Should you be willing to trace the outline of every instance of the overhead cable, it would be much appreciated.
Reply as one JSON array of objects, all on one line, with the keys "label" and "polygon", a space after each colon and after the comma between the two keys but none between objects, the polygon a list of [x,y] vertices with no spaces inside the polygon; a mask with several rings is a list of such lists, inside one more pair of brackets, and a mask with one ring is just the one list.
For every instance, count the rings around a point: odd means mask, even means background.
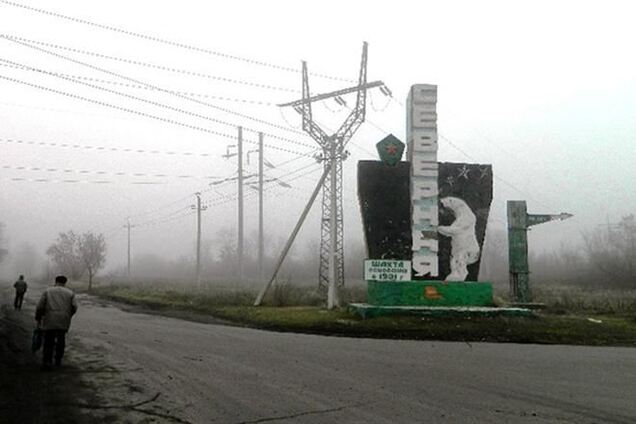
[{"label": "overhead cable", "polygon": [[[188,50],[243,62],[253,65],[262,66],[288,72],[299,73],[299,69],[279,65],[249,58],[233,55],[191,45],[131,31],[116,27],[97,23],[83,19],[61,14],[47,10],[33,7],[18,3],[5,0],[0,0],[0,3],[19,8],[62,19],[130,36]],[[317,77],[339,81],[344,81],[351,82],[351,80],[333,76],[317,73],[309,74]]]},{"label": "overhead cable", "polygon": [[[88,98],[74,94],[35,84],[2,75],[0,75],[0,79],[28,86],[34,88],[53,93],[80,100],[121,111],[127,112],[136,115],[160,121],[174,125],[231,139],[235,139],[235,136],[194,125],[188,124],[171,119],[162,117],[131,109],[115,105],[97,100]],[[300,152],[274,145],[268,145],[269,148],[286,152],[297,154],[302,154],[305,152]],[[244,141],[251,144],[259,144],[255,141],[246,139]]]},{"label": "overhead cable", "polygon": [[[238,98],[221,96],[199,93],[174,90],[169,90],[172,92],[187,96],[198,97],[224,101],[234,102],[264,106],[274,106],[274,103],[250,99]],[[78,80],[89,81],[104,84],[136,89],[147,90],[153,90],[153,89],[143,85],[129,84],[121,82],[90,77],[59,72],[53,72],[54,74]],[[6,63],[0,63],[0,66],[18,69],[24,69],[23,67]]]},{"label": "overhead cable", "polygon": [[220,177],[210,176],[184,175],[173,175],[161,173],[119,172],[92,170],[81,170],[65,168],[26,166],[0,165],[0,168],[5,169],[19,171],[48,172],[55,172],[71,174],[81,174],[85,175],[90,174],[97,175],[122,176],[139,178],[140,177],[166,178],[185,179],[202,179],[206,180],[215,179],[220,179]]},{"label": "overhead cable", "polygon": [[201,78],[221,81],[240,85],[244,85],[262,89],[297,93],[300,91],[295,89],[258,83],[249,81],[213,75],[191,70],[176,68],[115,56],[108,55],[92,51],[40,41],[22,37],[7,34],[3,34],[6,38],[18,41],[32,45],[37,45],[56,49],[112,61],[169,72]]},{"label": "overhead cable", "polygon": [[172,95],[182,99],[186,100],[234,115],[276,128],[286,131],[304,135],[304,133],[276,124],[257,118],[247,115],[200,100],[180,94],[164,88],[133,78],[81,61],[26,43],[18,40],[6,35],[0,35],[0,38],[44,53],[94,70],[148,87],[158,91]]},{"label": "overhead cable", "polygon": [[[189,116],[206,120],[235,128],[239,125],[224,121],[180,108],[171,106],[158,102],[99,86],[86,82],[70,78],[41,69],[32,67],[5,59],[0,58],[0,60],[29,70],[58,78],[77,84],[83,85],[92,88],[109,93],[117,95],[165,109],[184,114]],[[295,144],[306,147],[314,147],[294,140],[278,136],[274,134],[264,133],[271,138],[280,139]],[[248,128],[244,126],[244,130],[258,133],[258,130]]]}]

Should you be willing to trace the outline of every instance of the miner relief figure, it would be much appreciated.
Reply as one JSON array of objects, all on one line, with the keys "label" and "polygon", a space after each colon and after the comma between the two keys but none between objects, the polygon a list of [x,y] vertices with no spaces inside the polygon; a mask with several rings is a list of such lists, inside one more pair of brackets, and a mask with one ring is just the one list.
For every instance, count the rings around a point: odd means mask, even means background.
[{"label": "miner relief figure", "polygon": [[475,227],[477,220],[475,215],[467,204],[462,199],[455,197],[444,197],[440,202],[443,207],[452,211],[455,217],[455,219],[451,225],[445,226],[438,226],[437,230],[441,234],[451,238],[450,274],[443,279],[446,281],[464,281],[468,274],[467,266],[472,264],[478,261],[480,253],[480,248],[477,240]]}]

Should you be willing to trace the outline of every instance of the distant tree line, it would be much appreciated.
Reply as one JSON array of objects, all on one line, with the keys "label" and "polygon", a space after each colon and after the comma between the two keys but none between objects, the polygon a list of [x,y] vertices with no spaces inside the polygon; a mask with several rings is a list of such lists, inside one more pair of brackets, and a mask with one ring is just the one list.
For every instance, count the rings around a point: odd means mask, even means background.
[{"label": "distant tree line", "polygon": [[[530,254],[529,261],[532,285],[569,285],[587,288],[615,288],[636,289],[636,220],[633,214],[623,217],[618,223],[600,226],[582,231],[582,240],[577,243],[563,243],[556,251]],[[507,235],[505,230],[488,230],[485,250],[482,255],[481,278],[503,285],[508,285],[508,254]]]},{"label": "distant tree line", "polygon": [[[202,244],[202,280],[236,286],[238,273],[237,237],[235,228],[226,227],[218,230],[213,240],[204,240]],[[183,256],[170,260],[151,254],[139,254],[132,259],[132,279],[151,279],[192,282],[195,274],[194,255]],[[319,241],[314,239],[307,241],[298,240],[288,255],[279,274],[280,278],[295,284],[317,284],[319,249]],[[243,264],[245,285],[250,286],[258,283],[258,257],[257,236],[255,232],[246,237],[244,244],[244,260]],[[360,243],[345,244],[346,254],[345,272],[350,279],[362,280],[363,262],[366,255],[364,245]],[[273,267],[281,252],[286,239],[280,238],[266,240],[264,252],[264,278],[269,279],[274,271]],[[118,274],[125,275],[123,268]]]}]

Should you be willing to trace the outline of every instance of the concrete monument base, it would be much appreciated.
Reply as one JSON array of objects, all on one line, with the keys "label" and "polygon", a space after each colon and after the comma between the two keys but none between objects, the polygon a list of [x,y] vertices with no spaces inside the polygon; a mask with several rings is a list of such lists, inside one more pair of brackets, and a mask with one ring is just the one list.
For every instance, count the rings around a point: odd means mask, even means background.
[{"label": "concrete monument base", "polygon": [[367,304],[378,306],[486,306],[494,306],[492,284],[487,282],[450,282],[419,280],[416,281],[390,282],[368,281],[367,296]]}]

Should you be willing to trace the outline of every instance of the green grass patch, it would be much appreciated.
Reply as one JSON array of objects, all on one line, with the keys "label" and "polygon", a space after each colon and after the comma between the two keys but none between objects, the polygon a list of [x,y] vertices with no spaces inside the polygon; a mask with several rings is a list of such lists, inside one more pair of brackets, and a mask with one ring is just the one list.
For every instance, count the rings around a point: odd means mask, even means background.
[{"label": "green grass patch", "polygon": [[107,286],[98,288],[93,293],[111,300],[146,307],[162,314],[195,320],[213,317],[238,325],[271,330],[355,337],[480,342],[504,342],[609,346],[636,346],[636,319],[632,316],[560,313],[539,313],[533,317],[483,317],[463,318],[441,317],[389,316],[368,319],[363,319],[345,309],[329,311],[317,306],[296,306],[278,307],[270,306],[252,307],[255,291],[240,291],[211,293],[165,289],[160,290],[144,287]]}]

